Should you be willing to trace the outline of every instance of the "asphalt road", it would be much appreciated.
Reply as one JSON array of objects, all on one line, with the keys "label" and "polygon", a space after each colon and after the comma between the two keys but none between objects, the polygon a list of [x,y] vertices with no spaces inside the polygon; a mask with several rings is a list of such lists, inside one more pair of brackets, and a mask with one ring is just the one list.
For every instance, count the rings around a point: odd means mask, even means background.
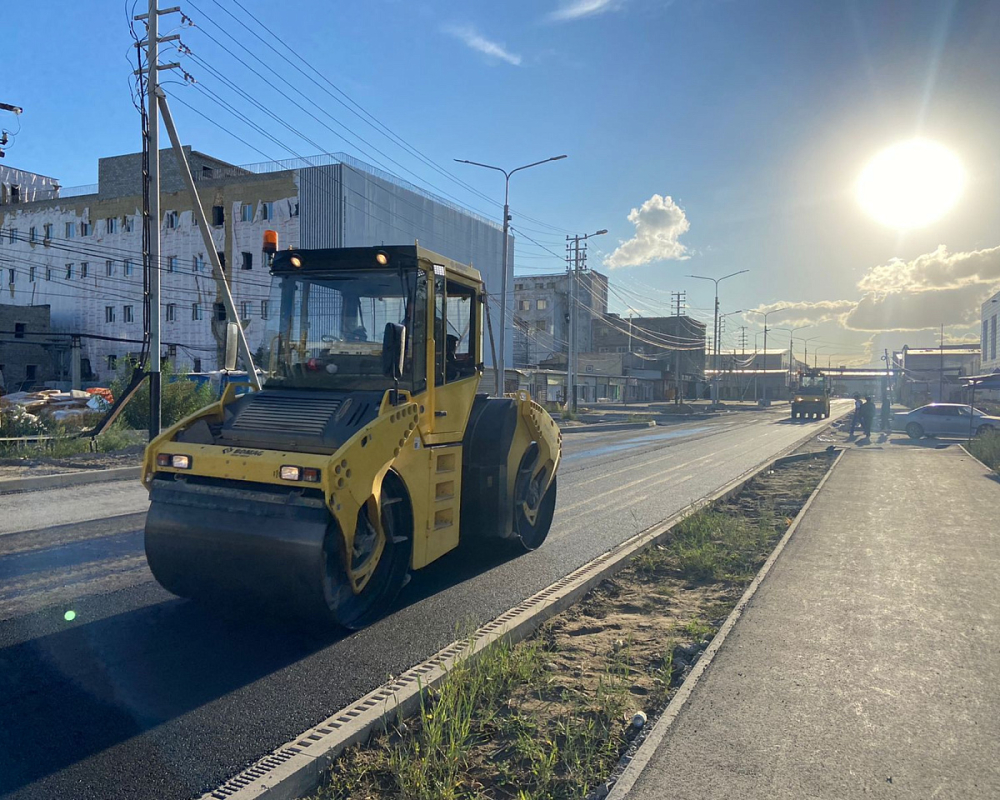
[{"label": "asphalt road", "polygon": [[200,796],[258,758],[454,640],[461,633],[496,616],[616,544],[709,493],[807,435],[820,424],[789,420],[786,407],[636,431],[566,435],[556,516],[548,541],[540,550],[514,559],[459,549],[414,576],[391,615],[366,630],[348,636],[297,631],[257,617],[219,617],[161,590],[145,567],[141,532],[146,501],[142,487],[118,483],[0,496],[0,796],[22,798],[186,798]]}]

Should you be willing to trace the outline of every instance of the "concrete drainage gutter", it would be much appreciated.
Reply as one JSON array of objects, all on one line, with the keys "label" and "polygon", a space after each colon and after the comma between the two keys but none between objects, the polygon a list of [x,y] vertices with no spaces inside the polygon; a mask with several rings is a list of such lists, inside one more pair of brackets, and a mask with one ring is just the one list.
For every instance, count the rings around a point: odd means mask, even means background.
[{"label": "concrete drainage gutter", "polygon": [[[737,494],[752,478],[782,461],[799,446],[828,426],[811,428],[809,433],[765,463],[743,474],[722,488],[681,510],[666,520],[639,533],[557,581],[478,629],[469,637],[452,643],[431,657],[379,687],[261,759],[214,790],[203,795],[201,800],[293,800],[318,789],[329,766],[345,748],[367,740],[372,733],[419,710],[421,693],[439,684],[455,664],[467,658],[473,658],[502,637],[514,643],[524,639],[548,619],[574,604],[602,581],[623,569],[635,554],[665,537],[676,524],[706,506]],[[775,551],[752,586],[756,586],[777,555]],[[793,525],[779,544],[780,549],[797,524]],[[703,656],[698,665],[712,660]]]},{"label": "concrete drainage gutter", "polygon": [[107,469],[100,469],[40,476],[9,479],[0,480],[0,494],[30,491],[113,481],[138,479],[141,472],[141,466]]}]

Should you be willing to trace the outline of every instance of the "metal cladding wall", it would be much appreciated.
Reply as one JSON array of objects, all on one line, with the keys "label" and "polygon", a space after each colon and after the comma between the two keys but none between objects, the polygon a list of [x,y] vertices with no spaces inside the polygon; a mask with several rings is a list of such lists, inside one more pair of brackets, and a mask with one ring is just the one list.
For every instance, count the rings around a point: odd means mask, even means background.
[{"label": "metal cladding wall", "polygon": [[[337,247],[418,244],[459,262],[472,265],[482,273],[488,292],[499,296],[501,285],[502,228],[498,225],[417,190],[378,176],[350,163],[299,169],[301,247]],[[508,312],[506,346],[509,364],[513,362],[512,315]],[[513,240],[511,236],[508,254],[508,290],[513,292]],[[499,336],[499,302],[490,305],[494,332]],[[485,363],[491,366],[493,362],[488,341],[485,346]]]}]

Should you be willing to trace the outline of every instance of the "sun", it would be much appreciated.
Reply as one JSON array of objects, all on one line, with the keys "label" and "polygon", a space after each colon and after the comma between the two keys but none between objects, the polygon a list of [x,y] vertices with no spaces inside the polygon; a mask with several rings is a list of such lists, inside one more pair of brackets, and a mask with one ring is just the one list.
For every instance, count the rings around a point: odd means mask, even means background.
[{"label": "sun", "polygon": [[963,192],[966,178],[964,169],[956,154],[940,144],[929,140],[915,139],[896,144],[880,152],[869,162],[860,175],[856,187],[857,198],[863,209],[873,218],[884,225],[901,230],[921,227],[939,220],[954,207]]}]

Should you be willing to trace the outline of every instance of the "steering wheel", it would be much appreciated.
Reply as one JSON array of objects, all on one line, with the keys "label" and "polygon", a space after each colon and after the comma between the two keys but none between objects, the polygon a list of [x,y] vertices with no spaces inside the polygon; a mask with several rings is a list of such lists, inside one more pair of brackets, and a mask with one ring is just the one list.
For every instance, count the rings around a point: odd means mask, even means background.
[{"label": "steering wheel", "polygon": [[329,334],[321,335],[321,341],[325,343],[332,343],[338,341],[337,337]]}]

